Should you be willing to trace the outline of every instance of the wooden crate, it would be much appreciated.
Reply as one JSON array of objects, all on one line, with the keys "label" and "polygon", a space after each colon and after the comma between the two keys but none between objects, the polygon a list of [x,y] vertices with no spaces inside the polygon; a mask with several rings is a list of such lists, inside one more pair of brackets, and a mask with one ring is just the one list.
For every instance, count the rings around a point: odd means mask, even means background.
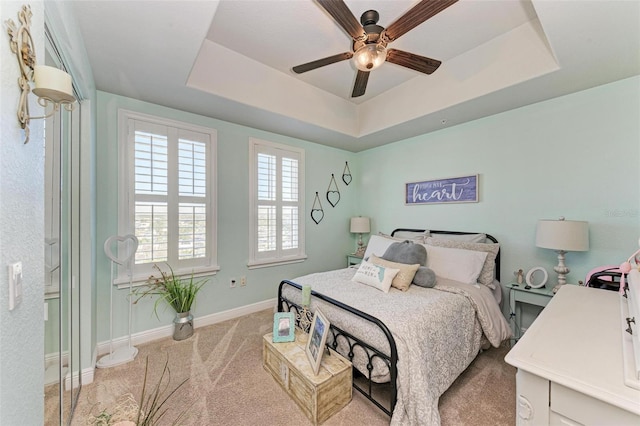
[{"label": "wooden crate", "polygon": [[324,355],[318,375],[314,375],[310,364],[304,351],[305,343],[302,333],[296,330],[296,338],[295,342],[279,343],[272,343],[272,332],[263,337],[263,366],[290,396],[314,425],[320,424],[344,407],[352,400],[352,368],[350,362],[334,351]]}]

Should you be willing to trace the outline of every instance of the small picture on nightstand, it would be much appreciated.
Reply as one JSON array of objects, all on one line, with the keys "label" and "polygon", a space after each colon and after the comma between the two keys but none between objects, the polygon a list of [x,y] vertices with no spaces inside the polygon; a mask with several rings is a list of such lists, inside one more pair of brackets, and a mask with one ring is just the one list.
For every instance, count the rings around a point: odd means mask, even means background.
[{"label": "small picture on nightstand", "polygon": [[295,340],[295,321],[294,314],[290,312],[284,313],[280,312],[274,314],[273,335],[273,342],[291,342]]},{"label": "small picture on nightstand", "polygon": [[[546,270],[542,267],[533,267],[526,275],[526,280],[525,278],[526,283],[529,288],[543,288],[548,280],[548,274]],[[542,276],[541,280],[537,283],[533,276],[538,272]]]}]

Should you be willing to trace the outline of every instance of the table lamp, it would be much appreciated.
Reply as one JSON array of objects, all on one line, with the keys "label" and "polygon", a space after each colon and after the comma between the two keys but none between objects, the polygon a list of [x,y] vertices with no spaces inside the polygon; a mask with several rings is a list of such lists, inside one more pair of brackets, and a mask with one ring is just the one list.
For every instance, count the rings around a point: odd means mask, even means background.
[{"label": "table lamp", "polygon": [[536,246],[542,248],[555,250],[558,254],[558,265],[554,267],[554,271],[558,274],[558,284],[554,287],[553,292],[557,292],[562,285],[566,284],[566,275],[570,272],[569,268],[565,265],[565,253],[572,251],[589,251],[589,241],[588,222],[582,221],[565,220],[563,216],[557,220],[539,220],[537,225],[536,238]]},{"label": "table lamp", "polygon": [[361,256],[364,254],[365,248],[363,247],[362,236],[363,233],[370,233],[370,221],[368,217],[352,217],[350,221],[350,232],[359,234],[358,241],[358,249],[355,254]]}]

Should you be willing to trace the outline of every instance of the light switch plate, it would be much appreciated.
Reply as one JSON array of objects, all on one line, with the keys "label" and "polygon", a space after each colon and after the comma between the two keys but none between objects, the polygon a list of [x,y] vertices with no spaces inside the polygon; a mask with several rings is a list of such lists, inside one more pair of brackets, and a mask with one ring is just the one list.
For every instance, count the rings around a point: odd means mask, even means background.
[{"label": "light switch plate", "polygon": [[8,267],[9,279],[9,310],[12,310],[21,303],[22,299],[22,294],[23,290],[22,286],[23,282],[22,267],[22,262],[11,263]]}]

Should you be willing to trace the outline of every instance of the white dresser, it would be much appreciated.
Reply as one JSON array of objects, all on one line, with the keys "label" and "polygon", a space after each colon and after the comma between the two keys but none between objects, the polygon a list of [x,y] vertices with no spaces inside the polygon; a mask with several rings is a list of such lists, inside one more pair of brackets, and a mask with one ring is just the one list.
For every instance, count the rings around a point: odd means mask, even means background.
[{"label": "white dresser", "polygon": [[625,384],[623,363],[621,306],[620,295],[616,292],[571,285],[564,285],[505,358],[506,362],[517,368],[516,383],[517,425],[596,425],[603,426],[640,425],[640,390]]}]

